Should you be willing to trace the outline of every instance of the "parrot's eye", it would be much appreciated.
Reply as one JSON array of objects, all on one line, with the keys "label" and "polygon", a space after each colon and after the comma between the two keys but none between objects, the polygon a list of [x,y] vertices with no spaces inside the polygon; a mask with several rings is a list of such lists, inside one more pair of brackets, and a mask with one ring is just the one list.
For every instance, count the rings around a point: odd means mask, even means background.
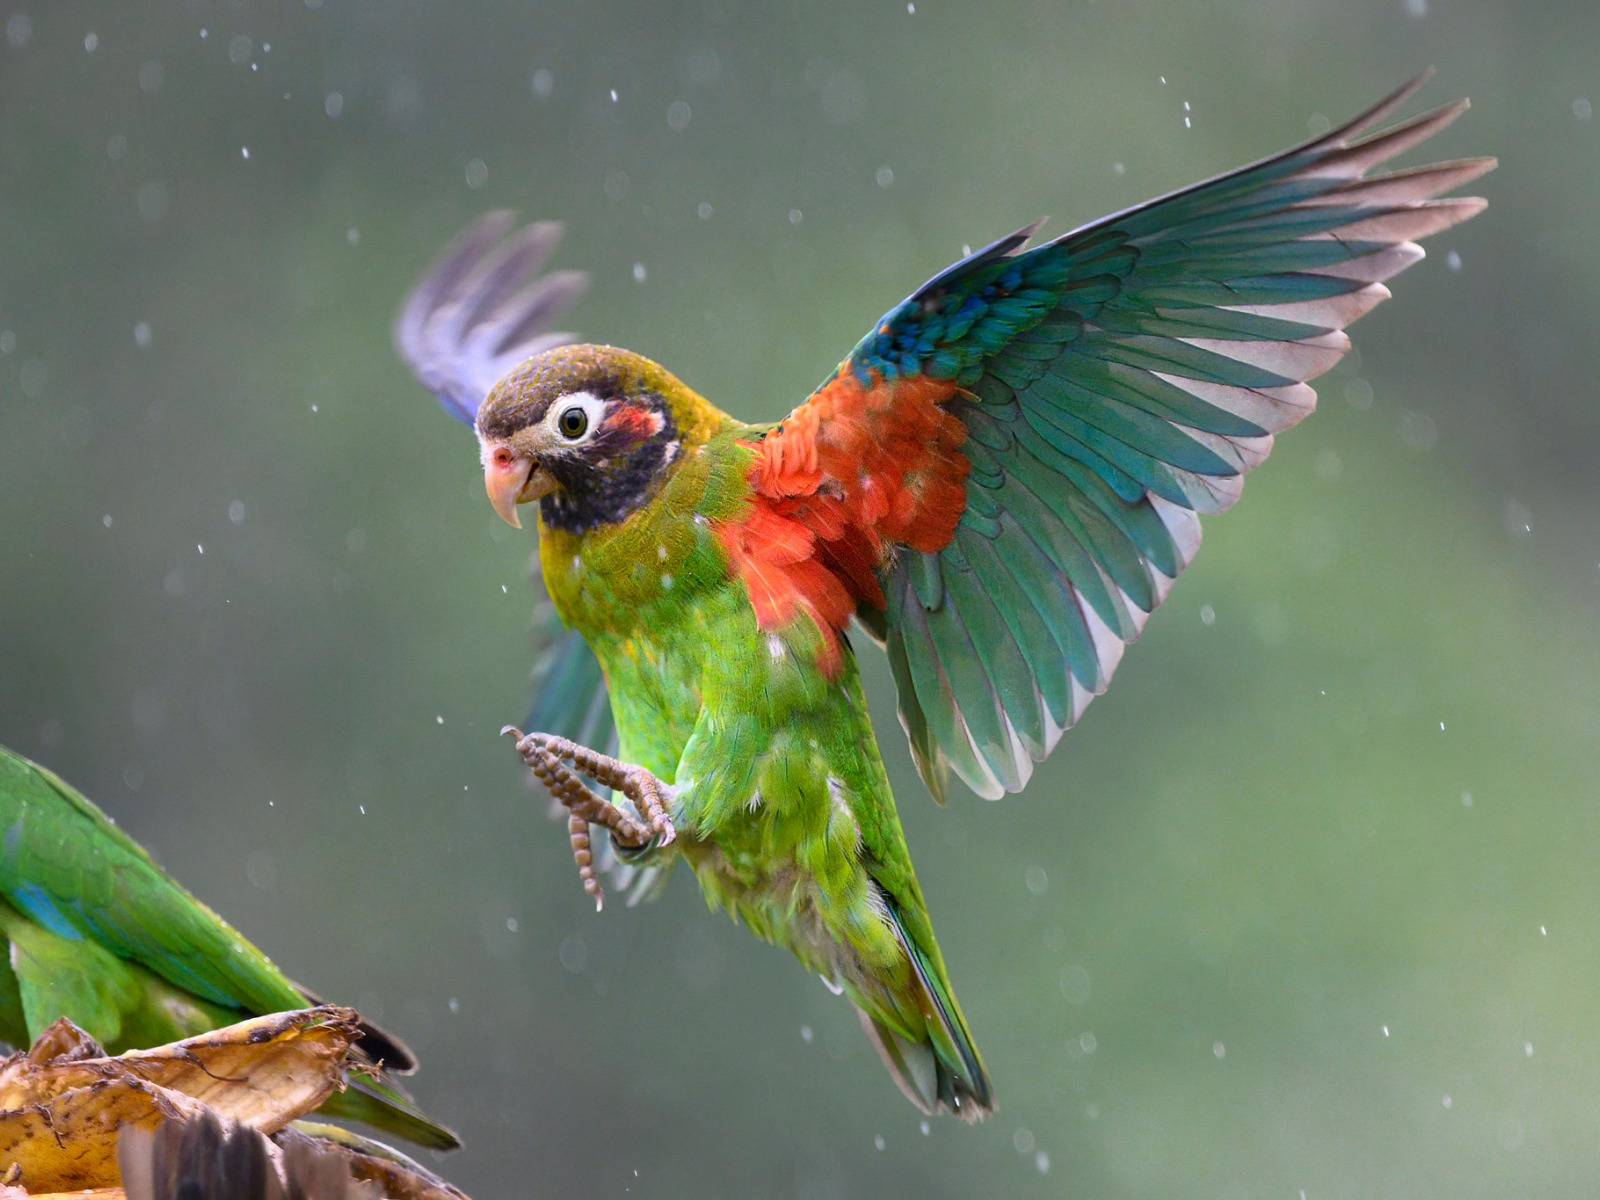
[{"label": "parrot's eye", "polygon": [[562,410],[557,419],[557,427],[562,436],[570,440],[576,440],[582,437],[587,430],[589,421],[588,415],[582,407],[575,405]]}]

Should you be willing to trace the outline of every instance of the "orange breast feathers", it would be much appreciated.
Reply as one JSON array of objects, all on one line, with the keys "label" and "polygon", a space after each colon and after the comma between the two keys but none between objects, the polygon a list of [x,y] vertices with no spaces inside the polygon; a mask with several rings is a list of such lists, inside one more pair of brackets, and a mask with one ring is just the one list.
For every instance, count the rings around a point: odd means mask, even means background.
[{"label": "orange breast feathers", "polygon": [[965,505],[965,479],[971,468],[960,448],[966,437],[965,424],[942,406],[958,393],[954,383],[920,378],[863,385],[848,367],[759,443],[747,474],[752,491],[748,512],[717,530],[733,571],[746,583],[760,628],[776,631],[802,613],[813,617],[824,638],[819,664],[831,678],[842,663],[838,635],[861,603],[885,606],[875,574],[898,546],[934,553],[950,542]]}]

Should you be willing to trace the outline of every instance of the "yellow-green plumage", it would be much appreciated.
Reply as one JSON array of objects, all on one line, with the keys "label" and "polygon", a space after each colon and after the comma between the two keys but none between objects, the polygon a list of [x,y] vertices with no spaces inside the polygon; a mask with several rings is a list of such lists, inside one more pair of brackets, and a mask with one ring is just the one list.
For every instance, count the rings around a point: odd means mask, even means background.
[{"label": "yellow-green plumage", "polygon": [[[578,534],[540,524],[540,560],[545,586],[562,620],[586,639],[605,671],[622,758],[647,769],[677,789],[676,817],[687,832],[664,854],[688,860],[706,898],[765,940],[789,947],[803,964],[846,993],[872,1023],[909,1044],[902,1048],[881,1032],[886,1052],[905,1056],[926,1045],[947,1060],[914,1063],[925,1079],[915,1101],[931,1109],[960,1095],[960,1113],[975,1119],[992,1107],[992,1091],[950,988],[912,867],[851,654],[846,651],[842,673],[830,680],[818,666],[822,635],[806,620],[772,632],[760,630],[744,584],[734,577],[713,529],[737,518],[748,501],[749,427],[730,419],[649,360],[608,349],[603,353],[641,388],[667,398],[682,438],[677,458],[649,502],[622,521]],[[531,381],[519,370],[499,385],[508,398]],[[553,361],[595,355],[595,347],[551,351]]]}]

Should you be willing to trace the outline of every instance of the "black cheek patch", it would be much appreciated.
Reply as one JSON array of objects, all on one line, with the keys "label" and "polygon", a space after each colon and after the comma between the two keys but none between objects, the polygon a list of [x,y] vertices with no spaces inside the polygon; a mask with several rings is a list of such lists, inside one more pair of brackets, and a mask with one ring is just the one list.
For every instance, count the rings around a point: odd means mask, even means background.
[{"label": "black cheek patch", "polygon": [[650,394],[643,403],[627,400],[608,413],[594,437],[570,456],[554,457],[545,465],[561,486],[541,500],[541,518],[547,526],[576,533],[623,521],[653,497],[672,458],[669,447],[677,441],[677,429],[664,399]]}]

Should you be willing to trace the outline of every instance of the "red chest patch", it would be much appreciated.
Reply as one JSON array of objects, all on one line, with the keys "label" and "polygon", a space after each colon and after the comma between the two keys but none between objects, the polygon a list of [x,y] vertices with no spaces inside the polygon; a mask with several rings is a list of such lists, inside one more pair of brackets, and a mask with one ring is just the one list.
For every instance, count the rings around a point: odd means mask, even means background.
[{"label": "red chest patch", "polygon": [[958,392],[953,383],[922,378],[864,386],[848,371],[815,394],[758,445],[748,475],[752,491],[750,511],[740,520],[720,526],[717,531],[732,568],[746,584],[760,627],[774,631],[803,613],[813,618],[825,638],[819,666],[831,677],[842,663],[838,635],[862,602],[882,609],[885,601],[875,575],[896,545],[934,553],[949,543],[965,505],[965,479],[971,468],[960,448],[967,434],[962,421],[941,406]]}]

